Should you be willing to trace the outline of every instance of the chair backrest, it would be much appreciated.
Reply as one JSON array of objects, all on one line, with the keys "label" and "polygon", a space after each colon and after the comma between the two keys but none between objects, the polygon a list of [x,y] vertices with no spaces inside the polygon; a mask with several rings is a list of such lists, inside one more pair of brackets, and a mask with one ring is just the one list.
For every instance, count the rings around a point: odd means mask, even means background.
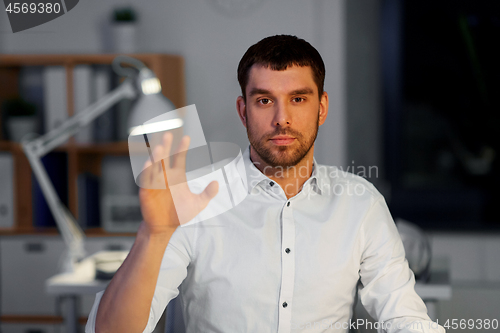
[{"label": "chair backrest", "polygon": [[166,309],[166,314],[165,333],[185,333],[185,328],[182,310],[181,302],[179,297],[178,297],[171,300],[168,305]]}]

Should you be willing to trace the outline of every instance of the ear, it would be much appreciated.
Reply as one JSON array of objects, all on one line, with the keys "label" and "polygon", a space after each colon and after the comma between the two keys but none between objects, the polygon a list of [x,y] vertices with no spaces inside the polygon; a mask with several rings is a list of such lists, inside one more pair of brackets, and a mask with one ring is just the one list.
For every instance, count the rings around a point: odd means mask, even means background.
[{"label": "ear", "polygon": [[247,122],[246,105],[244,100],[242,96],[238,96],[236,103],[237,111],[241,121],[242,121],[242,123],[245,128],[247,127],[246,122]]},{"label": "ear", "polygon": [[321,126],[326,120],[328,113],[328,108],[329,106],[328,95],[326,91],[324,91],[320,101],[319,114],[319,125]]}]

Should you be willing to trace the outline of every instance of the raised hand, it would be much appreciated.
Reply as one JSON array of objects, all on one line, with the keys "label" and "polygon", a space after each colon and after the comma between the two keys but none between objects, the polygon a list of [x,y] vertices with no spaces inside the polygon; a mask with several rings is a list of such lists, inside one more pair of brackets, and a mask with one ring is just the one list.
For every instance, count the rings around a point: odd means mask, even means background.
[{"label": "raised hand", "polygon": [[171,163],[169,155],[170,154],[173,138],[172,133],[166,133],[163,138],[163,144],[154,148],[153,155],[155,158],[164,157],[161,161],[157,161],[153,164],[149,161],[145,164],[145,169],[141,175],[141,188],[139,193],[142,213],[145,223],[148,228],[150,233],[160,233],[176,227],[189,221],[199,214],[218,193],[218,183],[213,181],[199,194],[192,193],[187,185],[185,167],[186,169],[186,156],[190,141],[188,136],[183,137]]}]

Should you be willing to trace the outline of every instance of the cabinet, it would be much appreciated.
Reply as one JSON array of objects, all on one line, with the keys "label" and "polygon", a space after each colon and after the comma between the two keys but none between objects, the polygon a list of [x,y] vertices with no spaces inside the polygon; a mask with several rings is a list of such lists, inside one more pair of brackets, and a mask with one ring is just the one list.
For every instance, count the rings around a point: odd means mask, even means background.
[{"label": "cabinet", "polygon": [[[19,96],[19,74],[22,67],[27,66],[63,66],[65,70],[67,86],[66,95],[68,115],[72,116],[74,112],[74,100],[73,77],[75,66],[80,65],[110,65],[116,55],[78,55],[0,55],[0,106],[4,100]],[[68,142],[55,150],[63,152],[67,155],[67,180],[68,206],[73,215],[78,218],[77,178],[79,174],[87,172],[100,176],[101,159],[107,155],[128,155],[128,147],[126,142],[113,142],[94,144],[77,144],[73,138]],[[19,144],[5,140],[5,134],[0,131],[0,151],[6,151],[12,153],[14,168],[14,205],[13,209],[14,221],[14,227],[0,229],[0,234],[19,233],[32,233],[38,231],[33,227],[32,183],[30,166]],[[184,62],[182,57],[173,55],[159,54],[132,54],[154,72],[161,82],[163,94],[174,103],[177,108],[182,107],[186,105],[184,75]],[[103,233],[102,229],[88,230],[88,234]]]},{"label": "cabinet", "polygon": [[[56,325],[63,321],[60,316],[63,310],[58,298],[45,292],[45,283],[47,279],[56,274],[59,270],[60,261],[65,249],[65,245],[60,237],[55,235],[21,235],[7,236],[3,235],[0,239],[0,277],[1,281],[0,290],[0,305],[2,313],[2,323],[11,325],[12,329],[25,326],[15,324],[31,322],[31,329],[42,323]],[[134,241],[134,237],[88,237],[86,244],[87,255],[91,255],[102,250],[130,250]],[[90,311],[94,300],[94,295],[84,295],[79,306],[79,317],[86,317]]]},{"label": "cabinet", "polygon": [[[0,152],[11,153],[13,164],[13,207],[14,225],[9,228],[0,228],[0,288],[1,294],[0,331],[5,332],[54,332],[62,322],[56,299],[45,293],[45,280],[58,272],[58,262],[65,247],[56,229],[35,227],[33,221],[32,170],[20,144],[6,140],[6,135],[1,131],[3,119],[0,115]],[[91,55],[70,55],[0,55],[0,105],[7,99],[19,97],[19,74],[24,66],[63,66],[65,72],[67,85],[65,92],[66,96],[68,117],[74,114],[74,95],[73,80],[75,67],[79,65],[110,65],[116,55],[109,54]],[[103,158],[107,156],[128,156],[128,142],[111,142],[87,144],[81,144],[72,139],[55,150],[65,154],[67,162],[67,181],[68,207],[74,216],[78,219],[78,176],[86,172],[101,177],[101,166]],[[136,54],[131,55],[143,62],[160,79],[163,94],[179,108],[186,105],[184,74],[184,60],[180,56],[161,54]],[[134,234],[109,234],[100,227],[84,230],[88,237],[86,247],[89,254],[105,249],[115,248],[129,249],[133,241]],[[95,298],[89,296],[82,301],[80,316],[86,317]]]},{"label": "cabinet", "polygon": [[0,331],[3,333],[60,333],[60,330],[57,325],[47,324],[35,324],[31,323],[25,324],[27,323],[17,324],[9,323],[0,324]]}]

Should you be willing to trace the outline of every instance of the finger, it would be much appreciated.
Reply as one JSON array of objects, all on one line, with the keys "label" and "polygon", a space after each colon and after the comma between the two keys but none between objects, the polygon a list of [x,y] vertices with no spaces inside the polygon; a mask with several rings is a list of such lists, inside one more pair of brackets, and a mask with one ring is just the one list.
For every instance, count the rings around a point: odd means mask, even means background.
[{"label": "finger", "polygon": [[154,166],[153,164],[154,177],[157,177],[158,172],[162,172],[162,167],[161,163],[162,157],[164,154],[164,146],[160,145],[159,145],[154,148],[153,152]]},{"label": "finger", "polygon": [[162,172],[162,174],[164,182],[165,188],[168,189],[169,187],[167,177],[165,162],[163,159],[161,162]]},{"label": "finger", "polygon": [[152,172],[151,167],[152,163],[148,160],[144,165],[143,169],[139,177],[139,184],[138,184],[140,187],[149,188],[152,182]]},{"label": "finger", "polygon": [[173,134],[170,132],[168,132],[164,134],[163,139],[163,145],[164,153],[163,151],[164,156],[160,157],[165,160],[165,166],[166,168],[170,168],[170,155],[173,138]]},{"label": "finger", "polygon": [[209,201],[213,199],[217,194],[219,189],[219,183],[216,181],[211,181],[213,182],[209,183],[202,193],[199,194],[202,204],[203,207],[206,207],[208,205]]},{"label": "finger", "polygon": [[149,174],[148,181],[149,181],[148,188],[154,189],[158,188],[158,183],[163,179],[159,179],[162,178],[163,173],[162,169],[161,160],[160,162],[156,162],[151,164],[151,165],[148,169]]},{"label": "finger", "polygon": [[153,157],[154,161],[151,161],[155,163],[161,160],[164,152],[164,148],[162,145],[158,145],[154,147],[153,152]]},{"label": "finger", "polygon": [[182,139],[176,152],[175,157],[173,168],[179,168],[183,170],[185,170],[186,166],[186,157],[187,153],[190,143],[190,137],[186,135]]}]

